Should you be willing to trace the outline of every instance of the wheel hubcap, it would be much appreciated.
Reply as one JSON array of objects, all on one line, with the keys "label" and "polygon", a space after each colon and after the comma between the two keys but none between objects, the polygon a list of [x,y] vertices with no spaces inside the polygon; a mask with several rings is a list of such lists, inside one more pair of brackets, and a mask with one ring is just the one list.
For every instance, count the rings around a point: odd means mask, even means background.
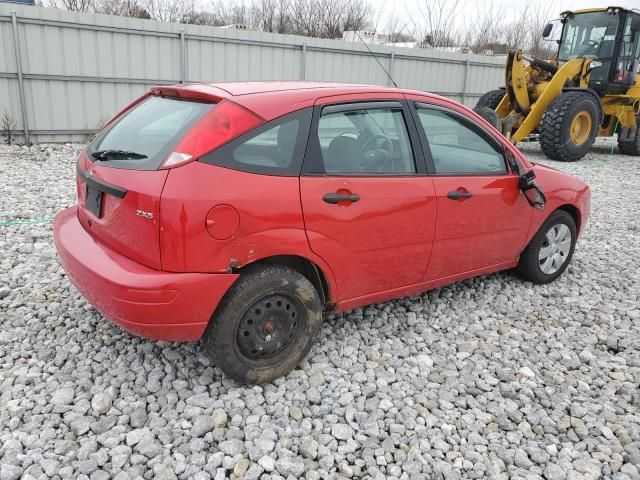
[{"label": "wheel hubcap", "polygon": [[553,226],[547,231],[538,256],[540,269],[544,273],[549,275],[558,271],[564,264],[567,260],[571,249],[572,239],[571,231],[566,224],[558,224]]},{"label": "wheel hubcap", "polygon": [[580,145],[586,142],[591,132],[592,124],[592,120],[590,115],[587,111],[582,111],[577,114],[572,121],[570,128],[570,136],[571,140],[574,145]]},{"label": "wheel hubcap", "polygon": [[267,360],[282,354],[286,351],[303,327],[305,322],[304,315],[304,307],[299,299],[287,294],[279,293],[268,295],[255,302],[245,313],[240,322],[236,334],[236,342],[239,353],[250,361]]}]

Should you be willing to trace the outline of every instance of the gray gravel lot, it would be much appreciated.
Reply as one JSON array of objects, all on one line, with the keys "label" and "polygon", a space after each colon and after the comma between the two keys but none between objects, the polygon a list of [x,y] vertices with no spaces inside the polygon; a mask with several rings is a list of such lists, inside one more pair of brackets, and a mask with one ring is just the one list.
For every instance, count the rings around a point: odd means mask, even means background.
[{"label": "gray gravel lot", "polygon": [[470,280],[414,297],[359,309],[343,315],[327,316],[316,346],[300,368],[271,385],[248,387],[230,381],[199,352],[198,344],[176,344],[147,341],[124,333],[100,316],[71,286],[55,257],[50,219],[56,211],[75,202],[74,163],[79,146],[0,147],[0,221],[45,222],[0,226],[0,287],[7,286],[0,298],[0,480],[23,478],[186,478],[413,478],[640,479],[640,201],[640,158],[609,155],[609,147],[601,144],[582,162],[566,164],[543,160],[536,143],[523,146],[532,159],[578,175],[592,186],[592,218],[563,277],[549,286],[533,286],[505,273]]}]

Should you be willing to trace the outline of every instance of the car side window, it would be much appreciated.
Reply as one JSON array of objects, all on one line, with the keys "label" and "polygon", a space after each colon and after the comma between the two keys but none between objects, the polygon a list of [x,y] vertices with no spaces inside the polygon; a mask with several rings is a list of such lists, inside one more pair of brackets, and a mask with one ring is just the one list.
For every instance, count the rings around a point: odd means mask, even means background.
[{"label": "car side window", "polygon": [[323,113],[319,120],[317,132],[325,174],[338,175],[344,174],[355,175],[395,174],[399,175],[416,174],[416,167],[402,108],[398,107],[369,108]]},{"label": "car side window", "polygon": [[443,110],[432,108],[418,108],[417,113],[429,145],[435,169],[435,174],[507,174],[507,168],[503,154],[497,146],[493,144],[470,125],[457,115]]},{"label": "car side window", "polygon": [[311,118],[311,109],[306,109],[274,120],[243,135],[204,157],[200,161],[247,172],[280,175],[297,175],[302,161]]}]

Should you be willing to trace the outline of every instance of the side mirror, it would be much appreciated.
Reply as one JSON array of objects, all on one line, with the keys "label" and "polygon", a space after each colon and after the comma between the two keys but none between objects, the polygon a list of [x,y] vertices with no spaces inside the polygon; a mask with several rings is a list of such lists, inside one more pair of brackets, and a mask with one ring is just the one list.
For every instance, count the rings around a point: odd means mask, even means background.
[{"label": "side mirror", "polygon": [[536,183],[535,180],[536,176],[534,171],[531,170],[521,175],[519,181],[519,187],[520,189],[531,206],[540,210],[544,210],[546,205],[546,198],[544,194]]},{"label": "side mirror", "polygon": [[549,37],[551,33],[553,28],[553,24],[552,23],[548,23],[544,28],[542,34],[542,38],[547,38]]}]

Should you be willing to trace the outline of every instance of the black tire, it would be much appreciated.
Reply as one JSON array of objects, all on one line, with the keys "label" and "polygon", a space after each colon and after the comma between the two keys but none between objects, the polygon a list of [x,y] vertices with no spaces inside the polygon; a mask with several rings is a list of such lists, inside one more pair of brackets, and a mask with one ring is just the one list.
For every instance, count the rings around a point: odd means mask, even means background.
[{"label": "black tire", "polygon": [[622,141],[618,140],[619,152],[622,154],[634,156],[640,156],[640,113],[636,119],[636,123],[637,127],[634,139]]},{"label": "black tire", "polygon": [[502,89],[496,89],[488,92],[481,96],[476,104],[475,108],[481,107],[485,107],[490,109],[495,110],[506,93],[506,91]]},{"label": "black tire", "polygon": [[239,382],[253,384],[269,382],[288,373],[296,367],[308,353],[322,321],[322,303],[319,293],[310,281],[297,271],[278,265],[268,265],[249,270],[241,275],[224,297],[208,325],[203,338],[204,348],[226,375]]},{"label": "black tire", "polygon": [[[538,127],[541,149],[549,159],[570,162],[579,160],[587,154],[595,140],[601,117],[600,106],[590,93],[575,91],[562,93],[554,99],[545,111]],[[571,139],[570,130],[574,118],[584,112],[591,118],[591,126],[586,139],[576,144]]]},{"label": "black tire", "polygon": [[[555,210],[543,224],[521,255],[519,262],[516,268],[517,273],[524,279],[539,284],[545,284],[553,281],[562,274],[569,264],[573,255],[577,238],[575,221],[571,215],[565,211],[561,210]],[[562,256],[564,263],[554,272],[550,274],[543,272],[539,257],[541,249],[549,244],[546,235],[552,228],[561,225],[565,225],[571,234],[571,242],[569,252]]]}]

